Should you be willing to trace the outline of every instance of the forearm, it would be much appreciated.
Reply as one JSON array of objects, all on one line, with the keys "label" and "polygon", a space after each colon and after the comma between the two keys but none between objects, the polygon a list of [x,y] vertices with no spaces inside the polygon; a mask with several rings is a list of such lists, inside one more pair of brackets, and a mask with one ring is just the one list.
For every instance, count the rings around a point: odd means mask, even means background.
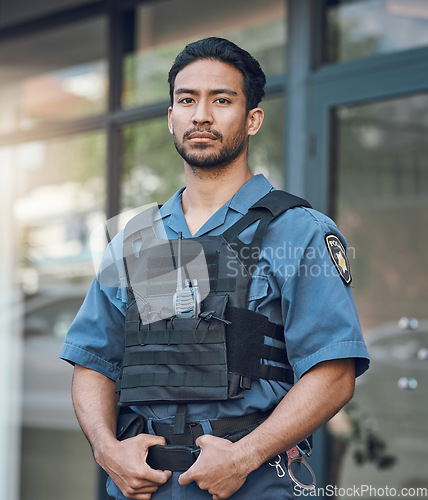
[{"label": "forearm", "polygon": [[304,439],[326,422],[352,397],[355,383],[354,374],[354,361],[345,359],[325,362],[317,365],[302,377],[283,399],[268,419],[251,433],[237,443],[238,450],[241,455],[243,465],[251,472],[272,457],[287,450]]},{"label": "forearm", "polygon": [[76,364],[73,376],[72,393],[73,403],[78,420],[81,427],[92,447],[94,456],[99,462],[107,445],[115,443],[116,423],[118,410],[117,403],[117,396],[115,393],[115,383],[110,379],[98,372]]},{"label": "forearm", "polygon": [[235,443],[209,435],[203,435],[196,440],[196,444],[201,447],[201,453],[195,464],[186,472],[180,476],[179,482],[183,485],[195,481],[200,488],[215,493],[218,498],[227,498],[240,488],[248,475],[272,457],[285,451],[300,442],[331,417],[352,397],[354,386],[354,360],[335,360],[318,364],[303,376],[287,394],[266,421],[246,436]]},{"label": "forearm", "polygon": [[148,500],[157,489],[159,485],[165,483],[172,474],[167,471],[156,471],[150,468],[146,462],[147,451],[150,446],[166,444],[164,438],[143,434],[121,441],[116,440],[117,404],[117,397],[115,393],[115,383],[111,380],[98,372],[76,365],[74,371],[72,390],[73,402],[78,420],[92,447],[95,459],[98,463],[108,474],[126,497],[141,500]]}]

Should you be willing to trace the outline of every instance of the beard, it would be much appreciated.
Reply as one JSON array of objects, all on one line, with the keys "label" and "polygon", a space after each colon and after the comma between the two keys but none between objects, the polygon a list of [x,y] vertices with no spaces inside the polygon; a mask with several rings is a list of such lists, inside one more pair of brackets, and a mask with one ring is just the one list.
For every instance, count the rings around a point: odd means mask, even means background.
[{"label": "beard", "polygon": [[[219,152],[211,153],[204,152],[210,145],[202,143],[193,146],[192,150],[186,150],[184,143],[185,138],[198,129],[193,129],[186,132],[183,136],[183,140],[181,144],[177,141],[177,136],[173,134],[175,148],[180,155],[191,168],[193,172],[198,169],[209,169],[213,170],[225,168],[235,160],[245,149],[248,139],[244,134],[236,135],[230,143],[222,147]],[[210,130],[204,130],[204,132],[209,132],[216,136],[221,143],[223,142],[223,136],[219,132]]]}]

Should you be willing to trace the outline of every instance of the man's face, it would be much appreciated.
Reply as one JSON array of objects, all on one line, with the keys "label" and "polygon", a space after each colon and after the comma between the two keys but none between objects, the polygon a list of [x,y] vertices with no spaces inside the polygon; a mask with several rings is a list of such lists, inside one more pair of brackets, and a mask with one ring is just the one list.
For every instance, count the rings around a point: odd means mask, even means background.
[{"label": "man's face", "polygon": [[173,135],[176,149],[190,167],[194,168],[219,168],[227,166],[239,156],[246,153],[249,131],[249,119],[246,112],[246,99],[243,89],[243,78],[242,73],[231,65],[219,61],[207,60],[200,60],[186,66],[178,73],[175,81],[173,106],[169,108],[168,120],[169,130]]}]

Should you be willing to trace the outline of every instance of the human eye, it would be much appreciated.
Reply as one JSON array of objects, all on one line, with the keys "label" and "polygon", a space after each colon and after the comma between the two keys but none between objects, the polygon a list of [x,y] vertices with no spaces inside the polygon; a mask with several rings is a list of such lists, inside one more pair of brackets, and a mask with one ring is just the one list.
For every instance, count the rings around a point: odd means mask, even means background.
[{"label": "human eye", "polygon": [[217,104],[225,105],[229,104],[232,102],[228,99],[223,97],[218,97],[220,98],[217,98],[215,102],[219,103]]},{"label": "human eye", "polygon": [[180,101],[177,101],[181,104],[191,104],[193,102],[193,98],[189,97],[184,97],[178,100]]}]

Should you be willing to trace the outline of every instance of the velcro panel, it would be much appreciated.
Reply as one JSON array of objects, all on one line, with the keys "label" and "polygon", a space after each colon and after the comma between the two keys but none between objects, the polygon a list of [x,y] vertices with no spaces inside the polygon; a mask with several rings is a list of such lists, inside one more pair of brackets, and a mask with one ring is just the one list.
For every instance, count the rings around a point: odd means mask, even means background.
[{"label": "velcro panel", "polygon": [[[177,278],[176,276],[178,263],[177,248],[177,240],[170,240],[168,243],[157,245],[151,248],[146,251],[146,266],[147,279],[150,285],[146,292],[148,296],[164,295],[168,296],[172,296],[175,292],[177,288]],[[186,239],[182,241],[182,280],[186,279],[197,280],[201,293],[209,293],[211,282],[217,279],[218,273],[218,265],[219,255],[217,251],[213,251],[209,248],[206,252],[200,242],[194,239]],[[139,277],[145,281],[145,277]]]},{"label": "velcro panel", "polygon": [[264,342],[264,332],[268,326],[269,322],[265,316],[245,309],[229,307],[226,312],[226,318],[232,323],[226,328],[227,342],[227,352],[229,367],[229,371],[235,373],[253,378],[258,378],[258,367],[260,364],[260,353],[263,348]]},{"label": "velcro panel", "polygon": [[[152,279],[165,274],[165,269],[170,270],[177,269],[177,256],[171,255],[169,246],[163,245],[152,249],[148,259],[148,278]],[[205,260],[210,276],[216,277],[218,273],[218,252],[213,253],[205,253]],[[196,253],[187,253],[183,252],[182,259],[182,266],[191,267],[193,262],[195,261],[200,254],[200,252]],[[169,252],[165,255],[162,255],[162,251],[163,247],[167,248]],[[173,269],[169,269],[172,265]]]},{"label": "velcro panel", "polygon": [[[263,315],[245,309],[229,307],[226,313],[227,319],[232,322],[227,328],[227,350],[229,371],[252,378],[258,378],[293,383],[294,379],[293,371],[289,365],[285,344],[283,348],[265,345],[264,340],[265,335],[270,337],[277,327]],[[285,368],[266,364],[266,361],[280,363],[287,366]]]}]

